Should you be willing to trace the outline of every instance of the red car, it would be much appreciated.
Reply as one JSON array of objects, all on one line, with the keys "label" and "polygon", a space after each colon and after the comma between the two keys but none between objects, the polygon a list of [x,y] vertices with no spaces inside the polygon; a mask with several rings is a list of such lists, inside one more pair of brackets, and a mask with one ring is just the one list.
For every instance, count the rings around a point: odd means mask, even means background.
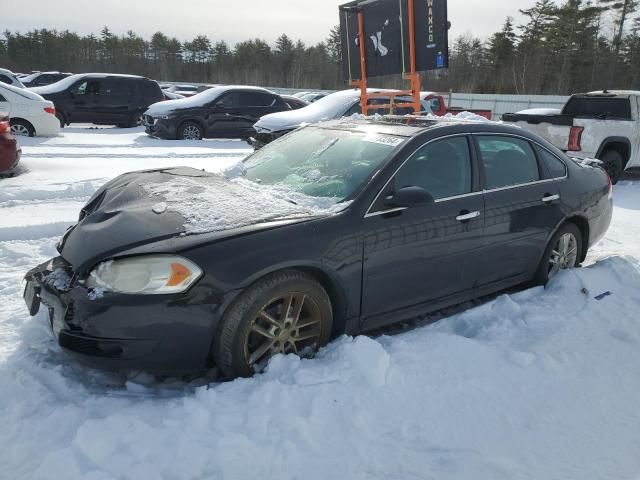
[{"label": "red car", "polygon": [[16,138],[12,135],[8,116],[0,113],[0,176],[4,176],[11,175],[17,166],[21,155],[21,150],[18,145]]}]

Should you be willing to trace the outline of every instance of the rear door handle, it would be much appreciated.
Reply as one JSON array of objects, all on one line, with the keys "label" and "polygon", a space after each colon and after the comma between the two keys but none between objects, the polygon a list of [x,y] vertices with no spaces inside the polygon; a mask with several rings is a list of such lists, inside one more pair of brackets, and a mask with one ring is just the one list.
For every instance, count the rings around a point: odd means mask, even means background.
[{"label": "rear door handle", "polygon": [[468,212],[464,211],[460,213],[460,215],[456,217],[456,220],[460,222],[466,222],[472,220],[481,216],[481,215],[480,211]]},{"label": "rear door handle", "polygon": [[547,194],[542,200],[543,203],[547,204],[551,203],[560,199],[560,195],[551,195]]}]

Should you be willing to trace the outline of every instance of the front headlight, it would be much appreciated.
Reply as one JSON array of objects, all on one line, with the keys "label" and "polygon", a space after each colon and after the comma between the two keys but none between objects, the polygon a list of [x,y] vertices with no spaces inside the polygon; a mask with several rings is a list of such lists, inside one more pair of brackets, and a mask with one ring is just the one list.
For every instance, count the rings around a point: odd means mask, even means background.
[{"label": "front headlight", "polygon": [[90,288],[120,293],[135,294],[167,294],[184,292],[202,276],[202,270],[192,262],[181,257],[160,255],[150,255],[103,262],[94,268],[85,284]]}]

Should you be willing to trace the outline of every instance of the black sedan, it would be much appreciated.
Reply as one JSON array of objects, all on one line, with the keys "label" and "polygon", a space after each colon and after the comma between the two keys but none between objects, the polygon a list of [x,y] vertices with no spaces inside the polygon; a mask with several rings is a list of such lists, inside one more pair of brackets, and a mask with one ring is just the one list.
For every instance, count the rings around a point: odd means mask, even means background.
[{"label": "black sedan", "polygon": [[279,353],[310,355],[339,334],[356,334],[528,282],[543,284],[560,270],[580,265],[590,247],[606,233],[612,217],[611,183],[603,169],[572,160],[549,143],[521,129],[490,123],[412,120],[391,117],[374,120],[344,120],[304,127],[255,153],[225,178],[187,167],[131,173],[120,176],[100,189],[82,210],[78,224],[67,232],[57,247],[61,255],[27,273],[25,299],[33,316],[43,303],[47,308],[49,321],[60,346],[80,360],[100,367],[167,372],[191,372],[217,365],[227,377],[246,376],[261,370],[272,355]]},{"label": "black sedan", "polygon": [[150,106],[143,116],[143,122],[149,136],[167,139],[196,140],[207,138],[247,139],[255,133],[252,127],[262,116],[291,109],[280,96],[263,88],[244,86],[225,86],[211,88],[188,98],[160,102]]}]

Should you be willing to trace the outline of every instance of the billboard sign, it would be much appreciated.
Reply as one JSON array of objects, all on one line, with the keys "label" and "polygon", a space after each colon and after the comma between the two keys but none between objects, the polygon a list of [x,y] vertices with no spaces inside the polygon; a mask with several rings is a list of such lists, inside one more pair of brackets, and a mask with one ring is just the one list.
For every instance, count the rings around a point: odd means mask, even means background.
[{"label": "billboard sign", "polygon": [[[340,6],[340,20],[344,75],[349,80],[361,79],[360,53],[358,31],[358,11],[363,11],[367,77],[374,77],[407,73],[410,69],[409,0],[358,0]],[[448,68],[448,33],[447,0],[414,0],[414,24],[416,52],[416,71],[425,71]]]}]

